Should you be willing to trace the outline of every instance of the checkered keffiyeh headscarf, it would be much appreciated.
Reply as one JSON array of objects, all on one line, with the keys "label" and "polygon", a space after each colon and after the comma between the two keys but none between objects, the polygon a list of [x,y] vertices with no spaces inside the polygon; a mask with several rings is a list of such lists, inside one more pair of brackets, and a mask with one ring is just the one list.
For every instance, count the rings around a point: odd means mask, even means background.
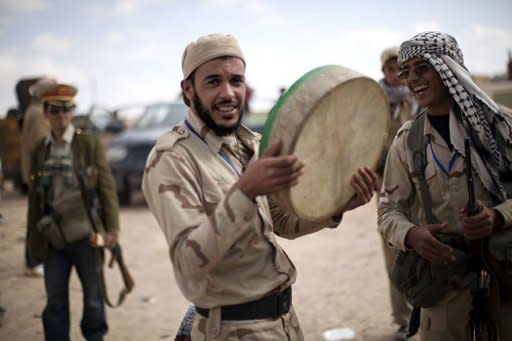
[{"label": "checkered keffiyeh headscarf", "polygon": [[[480,153],[481,160],[487,169],[492,180],[492,184],[482,179],[485,186],[500,198],[507,197],[512,197],[511,188],[505,189],[500,181],[500,175],[512,172],[512,118],[501,111],[498,105],[473,82],[469,73],[464,64],[462,52],[456,40],[448,34],[439,32],[424,32],[414,36],[401,44],[397,62],[402,63],[414,57],[420,57],[430,62],[439,74],[443,83],[447,88],[460,109],[462,124],[466,129],[468,135],[472,137],[473,141]],[[505,143],[497,142],[498,139]],[[458,149],[456,144],[453,145]]]}]

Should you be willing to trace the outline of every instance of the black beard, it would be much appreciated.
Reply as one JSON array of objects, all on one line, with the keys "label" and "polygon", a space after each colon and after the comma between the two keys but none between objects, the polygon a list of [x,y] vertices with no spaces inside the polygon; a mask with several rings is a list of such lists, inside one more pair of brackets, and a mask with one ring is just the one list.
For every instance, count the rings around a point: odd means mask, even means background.
[{"label": "black beard", "polygon": [[244,110],[240,109],[240,113],[238,121],[235,125],[231,127],[227,127],[221,126],[215,123],[215,122],[212,118],[211,113],[201,102],[198,96],[194,94],[193,101],[193,105],[198,115],[208,128],[212,130],[216,135],[221,137],[225,136],[230,135],[236,131],[240,124],[243,115],[243,111]]}]

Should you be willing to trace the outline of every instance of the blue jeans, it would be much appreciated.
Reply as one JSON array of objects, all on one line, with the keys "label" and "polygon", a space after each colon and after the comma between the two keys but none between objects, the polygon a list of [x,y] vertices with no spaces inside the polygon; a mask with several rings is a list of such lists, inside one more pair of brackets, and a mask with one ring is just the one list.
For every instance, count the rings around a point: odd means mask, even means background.
[{"label": "blue jeans", "polygon": [[69,280],[72,266],[74,265],[83,289],[83,311],[81,325],[81,331],[87,341],[101,341],[108,330],[105,313],[104,303],[101,289],[99,268],[96,259],[96,251],[89,243],[87,238],[71,244],[64,250],[56,250],[50,246],[48,257],[44,264],[44,275],[47,298],[47,304],[43,312],[43,324],[46,341],[69,341],[70,320],[69,301]]}]

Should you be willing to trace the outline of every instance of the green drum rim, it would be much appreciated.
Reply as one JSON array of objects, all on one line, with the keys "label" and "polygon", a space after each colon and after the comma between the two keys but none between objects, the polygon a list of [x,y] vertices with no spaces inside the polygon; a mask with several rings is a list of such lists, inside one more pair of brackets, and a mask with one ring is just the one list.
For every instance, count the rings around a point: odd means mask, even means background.
[{"label": "green drum rim", "polygon": [[311,70],[302,76],[290,86],[290,87],[278,100],[271,110],[268,116],[262,133],[259,150],[260,157],[266,150],[268,146],[268,142],[270,133],[272,129],[274,123],[277,117],[277,114],[287,100],[288,97],[303,83],[308,79],[321,72],[329,68],[336,67],[338,65],[324,65]]}]

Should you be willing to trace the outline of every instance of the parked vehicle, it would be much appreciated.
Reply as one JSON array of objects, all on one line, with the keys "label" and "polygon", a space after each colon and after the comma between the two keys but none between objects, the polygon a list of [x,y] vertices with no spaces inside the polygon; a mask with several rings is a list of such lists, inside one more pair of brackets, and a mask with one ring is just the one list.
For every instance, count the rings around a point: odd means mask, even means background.
[{"label": "parked vehicle", "polygon": [[2,136],[2,143],[0,143],[0,159],[2,163],[3,171],[3,176],[5,180],[10,179],[13,183],[15,188],[24,194],[28,191],[27,185],[23,183],[21,173],[21,134],[25,112],[30,103],[32,97],[29,90],[32,85],[40,79],[40,77],[26,77],[18,80],[14,88],[17,100],[17,106],[9,108],[4,119],[0,119],[0,136]]},{"label": "parked vehicle", "polygon": [[89,109],[87,112],[83,112],[75,113],[72,118],[73,125],[77,128],[99,136],[104,146],[107,146],[114,137],[126,129],[123,121],[117,118],[115,110],[94,104]]},{"label": "parked vehicle", "polygon": [[171,126],[181,121],[185,118],[188,108],[183,102],[175,102],[171,103],[156,103],[147,106],[144,112],[135,122],[132,127],[114,138],[108,146],[107,151],[107,158],[116,182],[120,205],[129,205],[132,201],[134,192],[140,190],[142,177],[147,157],[151,149],[154,145],[158,137],[164,133]]}]

